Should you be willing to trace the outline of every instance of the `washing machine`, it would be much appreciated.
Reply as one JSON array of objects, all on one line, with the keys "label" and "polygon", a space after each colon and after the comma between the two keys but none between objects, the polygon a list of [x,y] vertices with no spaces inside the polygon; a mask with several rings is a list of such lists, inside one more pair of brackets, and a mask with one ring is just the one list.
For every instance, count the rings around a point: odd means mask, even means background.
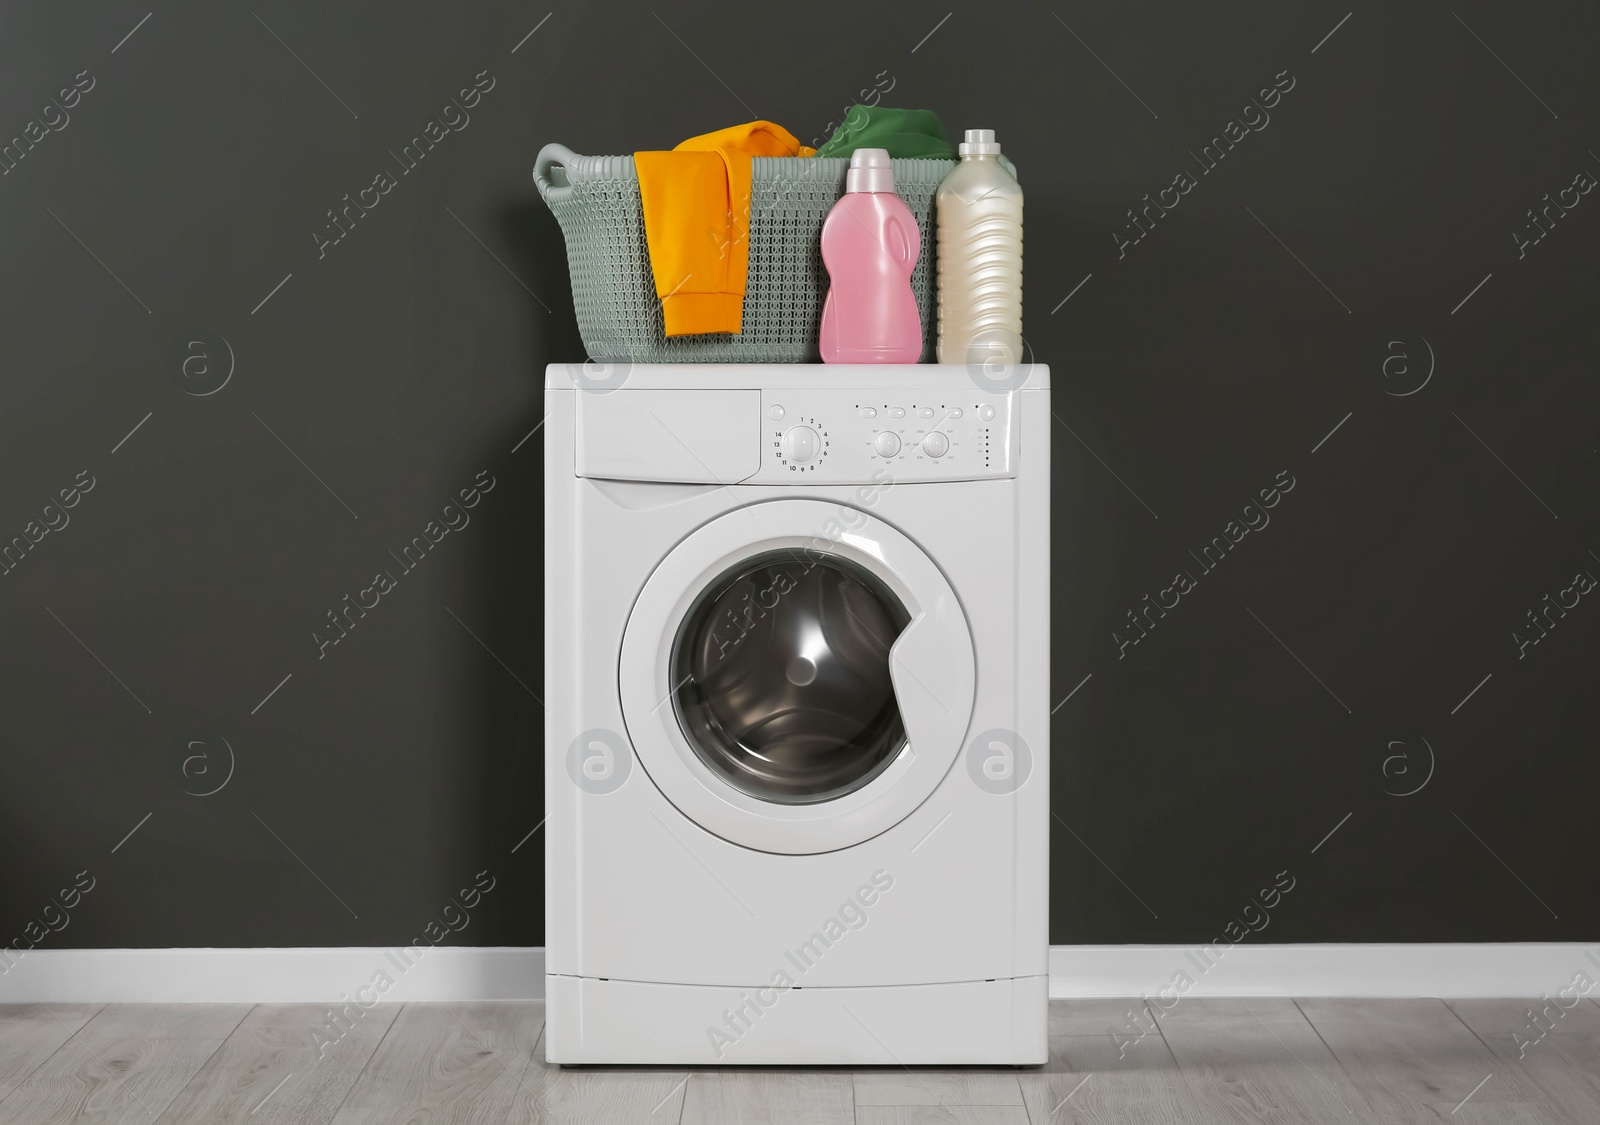
[{"label": "washing machine", "polygon": [[1041,364],[981,386],[964,365],[569,365],[547,369],[545,439],[546,1058],[559,1064],[1042,1064],[1047,1058],[1047,865],[1049,818],[1049,374]]}]

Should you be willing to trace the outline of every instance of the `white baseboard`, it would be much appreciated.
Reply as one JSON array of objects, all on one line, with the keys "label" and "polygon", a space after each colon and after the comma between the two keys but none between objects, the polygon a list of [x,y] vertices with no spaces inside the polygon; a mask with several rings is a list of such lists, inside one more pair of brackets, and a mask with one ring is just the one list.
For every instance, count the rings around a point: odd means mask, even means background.
[{"label": "white baseboard", "polygon": [[[541,999],[545,993],[543,948],[441,947],[426,950],[407,967],[402,950],[359,947],[260,949],[112,949],[31,951],[0,977],[0,1002],[121,1003],[235,1002],[250,1003],[328,1002],[355,997],[359,989],[386,1002],[419,1002]],[[1243,945],[1228,948],[1171,945],[1053,946],[1049,952],[1051,998],[1195,996],[1536,997],[1565,988],[1580,970],[1600,981],[1600,944],[1566,943]]]},{"label": "white baseboard", "polygon": [[1235,946],[1051,946],[1049,964],[1051,998],[1156,996],[1530,998],[1558,992],[1581,970],[1600,982],[1600,943],[1404,943],[1400,944],[1242,944]]},{"label": "white baseboard", "polygon": [[314,948],[209,948],[41,950],[30,951],[0,978],[0,1002],[165,1003],[196,1002],[274,1003],[326,1002],[355,997],[362,988],[386,1002],[414,1002],[541,999],[544,994],[544,949],[538,948],[444,946],[425,950],[354,947]]}]

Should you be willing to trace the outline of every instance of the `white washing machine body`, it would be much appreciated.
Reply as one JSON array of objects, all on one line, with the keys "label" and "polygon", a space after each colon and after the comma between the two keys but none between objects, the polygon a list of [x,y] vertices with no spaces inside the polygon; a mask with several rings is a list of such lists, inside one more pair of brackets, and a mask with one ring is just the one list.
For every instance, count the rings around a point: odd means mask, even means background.
[{"label": "white washing machine body", "polygon": [[979,389],[964,366],[664,365],[619,369],[553,364],[547,372],[545,437],[547,1058],[555,1063],[794,1064],[1030,1064],[1046,1062],[1049,736],[1049,371],[1037,364],[1005,390]]}]

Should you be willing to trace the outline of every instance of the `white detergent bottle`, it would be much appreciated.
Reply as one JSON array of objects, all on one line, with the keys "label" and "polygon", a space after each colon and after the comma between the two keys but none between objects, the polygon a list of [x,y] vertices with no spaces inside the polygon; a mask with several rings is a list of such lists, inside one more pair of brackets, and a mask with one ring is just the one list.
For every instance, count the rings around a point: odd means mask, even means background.
[{"label": "white detergent bottle", "polygon": [[938,362],[987,369],[994,367],[1009,369],[1022,362],[1022,190],[1014,177],[1001,165],[994,130],[967,130],[958,150],[961,160],[939,185],[936,201],[937,232]]}]

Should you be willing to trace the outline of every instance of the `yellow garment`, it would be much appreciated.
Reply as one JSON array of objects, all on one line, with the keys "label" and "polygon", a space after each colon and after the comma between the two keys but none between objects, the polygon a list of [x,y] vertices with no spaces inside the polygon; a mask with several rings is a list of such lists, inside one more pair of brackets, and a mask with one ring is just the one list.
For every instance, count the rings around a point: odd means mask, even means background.
[{"label": "yellow garment", "polygon": [[634,153],[647,240],[658,295],[662,300],[665,333],[668,337],[705,333],[739,333],[748,267],[748,232],[752,156],[812,156],[816,150],[800,144],[792,134],[769,121],[756,121],[688,139],[669,152],[657,151]]}]

